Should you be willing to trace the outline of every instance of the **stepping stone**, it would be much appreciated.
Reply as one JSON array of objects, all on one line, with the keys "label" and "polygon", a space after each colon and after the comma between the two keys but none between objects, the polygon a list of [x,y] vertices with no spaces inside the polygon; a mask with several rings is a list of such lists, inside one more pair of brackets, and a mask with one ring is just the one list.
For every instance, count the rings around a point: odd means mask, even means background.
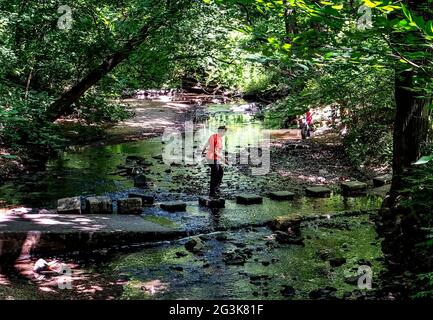
[{"label": "stepping stone", "polygon": [[58,201],[57,208],[57,212],[60,214],[81,214],[81,198],[79,197],[74,197],[70,198],[66,198],[60,199]]},{"label": "stepping stone", "polygon": [[367,189],[367,184],[362,182],[356,181],[348,181],[350,182],[345,182],[341,183],[341,187],[344,195],[353,195],[363,193],[365,193]]},{"label": "stepping stone", "polygon": [[200,197],[199,200],[199,205],[211,208],[224,208],[225,206],[225,199],[221,198],[214,198],[204,197]]},{"label": "stepping stone", "polygon": [[139,214],[141,213],[142,203],[142,199],[140,198],[125,198],[121,199],[118,199],[117,203],[118,213],[119,214]]},{"label": "stepping stone", "polygon": [[269,227],[273,230],[283,231],[287,232],[289,229],[293,232],[296,233],[300,233],[301,227],[302,217],[298,215],[296,216],[280,216],[275,218],[269,223]]},{"label": "stepping stone", "polygon": [[331,193],[331,191],[329,188],[323,187],[311,187],[306,189],[306,193],[308,196],[315,197],[329,197]]},{"label": "stepping stone", "polygon": [[276,231],[275,234],[275,239],[278,243],[283,244],[287,244],[300,245],[304,246],[304,239],[298,234],[289,234],[285,232],[280,231]]},{"label": "stepping stone", "polygon": [[137,188],[146,188],[148,186],[147,183],[147,178],[143,175],[139,175],[134,178],[134,186]]},{"label": "stepping stone", "polygon": [[373,183],[374,187],[380,187],[391,183],[392,179],[392,175],[391,174],[388,174],[384,175],[373,178]]},{"label": "stepping stone", "polygon": [[260,196],[252,194],[244,194],[240,195],[237,195],[236,198],[236,203],[241,204],[249,205],[254,204],[260,204],[263,202],[263,198]]},{"label": "stepping stone", "polygon": [[174,201],[170,202],[162,203],[160,205],[160,208],[166,211],[170,212],[185,211],[186,209],[186,203],[181,201]]},{"label": "stepping stone", "polygon": [[384,197],[390,192],[391,186],[391,185],[387,184],[389,185],[383,185],[385,186],[375,188],[368,190],[368,194],[372,195],[381,196],[379,197]]},{"label": "stepping stone", "polygon": [[147,195],[143,193],[135,192],[137,193],[129,193],[128,196],[130,198],[141,198],[142,202],[142,205],[153,205],[154,203],[154,196],[148,195]]},{"label": "stepping stone", "polygon": [[277,191],[275,192],[270,192],[269,195],[270,199],[275,200],[293,200],[294,196],[294,193],[287,191]]},{"label": "stepping stone", "polygon": [[86,199],[86,210],[88,214],[109,214],[113,213],[112,202],[112,201],[109,197],[103,196],[99,196],[97,197],[90,197]]}]

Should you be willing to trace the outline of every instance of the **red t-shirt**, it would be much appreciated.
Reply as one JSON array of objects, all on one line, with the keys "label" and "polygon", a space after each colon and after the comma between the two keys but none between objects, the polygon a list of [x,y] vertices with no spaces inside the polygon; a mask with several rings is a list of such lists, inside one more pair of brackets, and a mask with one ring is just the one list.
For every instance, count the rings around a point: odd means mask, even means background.
[{"label": "red t-shirt", "polygon": [[222,137],[217,134],[213,134],[208,138],[209,148],[207,154],[207,159],[212,161],[216,160],[220,160],[218,158],[218,154],[221,154],[221,151],[223,146],[222,141]]},{"label": "red t-shirt", "polygon": [[311,112],[307,112],[306,115],[306,120],[307,124],[311,125],[312,123],[312,116]]}]

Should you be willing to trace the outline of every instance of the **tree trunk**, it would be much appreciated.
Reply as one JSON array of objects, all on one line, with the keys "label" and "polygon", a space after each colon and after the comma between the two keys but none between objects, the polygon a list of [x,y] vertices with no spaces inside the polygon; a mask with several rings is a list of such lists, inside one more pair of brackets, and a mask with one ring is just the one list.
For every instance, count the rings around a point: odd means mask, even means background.
[{"label": "tree trunk", "polygon": [[[420,96],[423,88],[415,81],[416,76],[426,76],[415,72],[423,72],[416,69],[403,71],[397,66],[395,78],[395,99],[396,105],[393,138],[393,176],[390,195],[386,198],[381,210],[381,217],[378,232],[383,236],[382,249],[386,257],[387,271],[383,276],[384,284],[389,285],[389,291],[404,298],[411,294],[411,290],[402,279],[411,278],[410,282],[415,283],[411,277],[429,266],[425,254],[421,254],[416,245],[425,241],[425,233],[422,228],[423,222],[422,217],[419,212],[403,205],[403,201],[410,198],[410,194],[405,191],[405,178],[409,177],[412,164],[420,157],[421,149],[427,139],[429,127],[429,106],[432,98]],[[405,46],[407,34],[394,34],[391,39],[393,45],[399,46],[398,52],[402,54],[413,51],[413,47]],[[421,1],[406,0],[405,3],[411,11],[422,15],[417,9]],[[416,61],[416,65],[425,65],[426,61]],[[395,281],[397,276],[400,281]]]},{"label": "tree trunk", "polygon": [[119,64],[128,58],[132,52],[148,38],[151,29],[154,30],[159,28],[163,23],[151,27],[147,25],[142,28],[138,36],[135,37],[126,43],[118,52],[114,53],[106,58],[104,60],[101,64],[92,70],[80,81],[70,89],[62,94],[61,97],[52,104],[49,111],[50,116],[50,120],[54,121],[60,117],[69,114],[73,112],[72,104],[82,97],[85,92],[99,81]]},{"label": "tree trunk", "polygon": [[54,121],[60,117],[69,114],[73,112],[72,104],[82,97],[86,91],[94,85],[110,72],[118,65],[129,57],[134,50],[144,43],[149,36],[163,26],[173,22],[176,17],[182,17],[182,8],[191,3],[187,1],[178,1],[166,0],[164,5],[165,10],[153,18],[144,25],[139,32],[124,45],[121,49],[105,58],[103,62],[98,66],[90,71],[85,77],[70,89],[63,93],[50,107],[48,111],[49,116],[49,120]]},{"label": "tree trunk", "polygon": [[286,38],[289,44],[290,43],[292,42],[291,35],[296,34],[298,33],[298,29],[296,19],[295,13],[293,9],[291,11],[290,6],[287,2],[287,0],[283,0],[284,10],[283,17],[284,15],[284,19]]},{"label": "tree trunk", "polygon": [[396,76],[395,87],[396,112],[394,125],[393,144],[393,176],[391,197],[393,201],[403,186],[402,179],[406,170],[420,157],[421,147],[427,138],[429,122],[429,114],[428,110],[431,100],[423,97],[417,97],[415,93],[409,89],[414,87],[413,80],[413,73],[410,71],[406,71],[401,74]]}]

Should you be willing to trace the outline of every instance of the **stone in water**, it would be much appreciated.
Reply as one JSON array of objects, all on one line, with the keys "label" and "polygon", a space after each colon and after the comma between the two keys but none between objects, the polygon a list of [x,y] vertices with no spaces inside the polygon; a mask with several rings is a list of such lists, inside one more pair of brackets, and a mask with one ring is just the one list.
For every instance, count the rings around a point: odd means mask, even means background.
[{"label": "stone in water", "polygon": [[110,214],[113,212],[111,199],[108,197],[102,196],[98,196],[100,197],[90,197],[86,199],[86,208],[88,213],[91,214]]},{"label": "stone in water", "polygon": [[277,191],[275,192],[270,192],[269,195],[270,199],[275,200],[292,200],[294,197],[294,193],[287,191]]},{"label": "stone in water", "polygon": [[341,187],[343,192],[343,194],[349,195],[360,194],[358,193],[363,193],[365,192],[367,188],[367,185],[368,184],[357,181],[348,181],[350,182],[345,182],[341,183]]},{"label": "stone in water", "polygon": [[80,197],[73,197],[71,198],[66,198],[60,199],[58,200],[57,211],[60,214],[81,214],[81,201]]},{"label": "stone in water", "polygon": [[160,205],[161,209],[162,209],[169,212],[185,211],[186,209],[186,203],[185,203],[181,201],[173,201],[171,202],[161,203]]},{"label": "stone in water", "polygon": [[260,196],[252,194],[244,194],[236,196],[236,202],[239,204],[251,205],[252,204],[260,204],[263,202],[263,198]]},{"label": "stone in water", "polygon": [[143,206],[144,205],[153,205],[154,203],[154,197],[150,195],[147,195],[143,193],[138,193],[139,192],[135,193],[129,193],[128,197],[131,198],[141,198]]},{"label": "stone in water", "polygon": [[374,187],[379,187],[383,186],[387,184],[390,184],[392,180],[392,175],[388,174],[386,175],[384,175],[376,177],[373,179],[373,183]]},{"label": "stone in water", "polygon": [[325,187],[311,187],[306,189],[306,193],[308,196],[315,197],[329,197],[331,193],[331,190]]},{"label": "stone in water", "polygon": [[126,198],[124,199],[118,199],[118,214],[140,214],[141,212],[142,202],[141,198]]},{"label": "stone in water", "polygon": [[214,198],[204,197],[200,197],[199,200],[199,205],[211,208],[224,208],[225,206],[225,199],[221,198]]}]

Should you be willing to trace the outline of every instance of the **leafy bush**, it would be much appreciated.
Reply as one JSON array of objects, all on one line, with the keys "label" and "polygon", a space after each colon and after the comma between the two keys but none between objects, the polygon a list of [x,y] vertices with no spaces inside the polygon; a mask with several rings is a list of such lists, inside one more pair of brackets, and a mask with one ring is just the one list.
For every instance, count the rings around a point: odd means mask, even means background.
[{"label": "leafy bush", "polygon": [[[351,126],[347,134],[344,139],[347,153],[352,162],[357,165],[366,164],[390,164],[392,160],[392,139],[393,139],[390,125],[386,123],[384,124],[375,120],[373,114],[368,114],[374,118],[366,117],[355,126]],[[349,123],[350,126],[351,121]]]},{"label": "leafy bush", "polygon": [[114,122],[124,120],[130,117],[131,113],[127,110],[125,105],[113,103],[110,102],[107,96],[97,93],[94,92],[86,94],[82,99],[80,99],[77,105],[77,114],[79,118],[84,120],[89,123]]},{"label": "leafy bush", "polygon": [[2,95],[0,102],[0,140],[1,144],[10,146],[14,149],[18,149],[22,146],[33,147],[41,152],[50,152],[61,147],[63,142],[58,133],[57,126],[46,119],[45,115],[45,111],[51,101],[50,97],[47,94],[30,92],[27,99],[23,99],[20,90],[8,90],[6,94]]},{"label": "leafy bush", "polygon": [[[430,163],[418,166],[411,170],[411,174],[405,178],[406,189],[404,191],[407,196],[401,203],[401,205],[417,215],[422,220],[421,223],[423,230],[427,232],[427,237],[425,241],[418,246],[418,250],[423,250],[427,256],[431,256],[433,249],[433,163]],[[414,298],[433,298],[433,272],[426,272],[418,275],[420,283],[420,290],[414,294]]]}]

